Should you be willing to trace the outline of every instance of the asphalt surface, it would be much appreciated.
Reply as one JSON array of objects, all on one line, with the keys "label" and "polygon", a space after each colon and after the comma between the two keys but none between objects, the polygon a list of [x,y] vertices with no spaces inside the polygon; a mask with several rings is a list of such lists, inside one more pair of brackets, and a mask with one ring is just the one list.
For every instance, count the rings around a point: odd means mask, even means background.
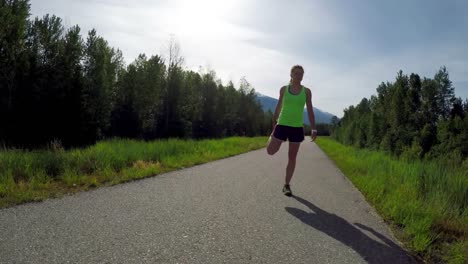
[{"label": "asphalt surface", "polygon": [[265,149],[133,182],[49,200],[0,210],[0,263],[346,263],[411,263],[411,260],[393,237],[389,229],[363,197],[314,143],[304,142],[300,148],[295,172],[291,185],[294,197],[286,197],[281,192],[287,160],[287,144],[283,145],[276,155],[268,156]]}]

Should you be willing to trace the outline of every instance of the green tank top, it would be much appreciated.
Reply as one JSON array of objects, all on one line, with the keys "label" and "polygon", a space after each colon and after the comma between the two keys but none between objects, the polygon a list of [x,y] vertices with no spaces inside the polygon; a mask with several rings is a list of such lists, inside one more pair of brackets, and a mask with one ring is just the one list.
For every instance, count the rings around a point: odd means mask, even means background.
[{"label": "green tank top", "polygon": [[282,106],[279,116],[278,120],[278,124],[293,127],[303,127],[303,113],[306,100],[305,88],[302,85],[300,93],[296,95],[289,92],[290,86],[291,85],[287,85],[283,95]]}]

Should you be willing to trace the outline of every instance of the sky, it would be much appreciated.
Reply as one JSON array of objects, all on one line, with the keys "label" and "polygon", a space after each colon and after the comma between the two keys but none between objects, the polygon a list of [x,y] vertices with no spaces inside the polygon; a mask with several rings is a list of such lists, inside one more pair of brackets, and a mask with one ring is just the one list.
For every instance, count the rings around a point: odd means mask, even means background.
[{"label": "sky", "polygon": [[180,48],[180,54],[184,59],[184,66],[187,70],[202,71],[214,70],[224,85],[231,81],[239,88],[240,78],[245,77],[258,93],[278,98],[280,87],[288,83],[292,66],[298,64],[304,67],[305,73],[302,84],[312,90],[314,107],[342,118],[344,109],[376,94],[376,88],[382,82],[393,82],[399,70],[406,74],[416,73],[423,77],[432,78],[441,66],[446,66],[457,97],[468,98],[468,1],[462,0],[395,0],[391,1],[377,0],[291,0],[287,1],[273,0],[106,0],[31,0],[31,17],[53,14],[61,18],[67,28],[79,24],[84,40],[88,31],[94,28],[113,47],[122,50],[127,66],[141,54],[167,56],[170,38],[175,39]]}]

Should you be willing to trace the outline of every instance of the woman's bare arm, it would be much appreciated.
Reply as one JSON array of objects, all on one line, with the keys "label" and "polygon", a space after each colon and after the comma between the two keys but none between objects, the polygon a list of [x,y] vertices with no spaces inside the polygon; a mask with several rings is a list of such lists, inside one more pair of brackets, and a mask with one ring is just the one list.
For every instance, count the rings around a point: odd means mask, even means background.
[{"label": "woman's bare arm", "polygon": [[280,95],[276,106],[275,111],[273,115],[273,128],[277,123],[278,117],[279,119],[279,114],[281,110],[282,105],[282,101],[285,88],[285,86],[282,86],[280,90]]},{"label": "woman's bare arm", "polygon": [[[311,90],[307,88],[306,89],[306,103],[308,115],[309,120],[311,128],[311,134],[312,140],[315,140],[317,133],[315,121],[315,117],[312,104],[312,97]],[[314,133],[315,130],[315,135]]]}]

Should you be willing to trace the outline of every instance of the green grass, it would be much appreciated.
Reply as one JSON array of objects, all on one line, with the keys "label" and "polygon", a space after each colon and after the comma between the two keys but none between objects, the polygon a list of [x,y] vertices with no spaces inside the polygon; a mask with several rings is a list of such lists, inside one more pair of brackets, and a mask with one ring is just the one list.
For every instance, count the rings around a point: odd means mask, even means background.
[{"label": "green grass", "polygon": [[435,162],[421,161],[410,161],[394,158],[381,152],[355,148],[343,145],[329,138],[320,137],[316,142],[319,146],[337,165],[341,170],[363,194],[370,203],[378,210],[380,215],[395,227],[400,239],[404,242],[409,250],[418,255],[428,262],[461,263],[468,263],[468,168],[463,167],[448,167]]},{"label": "green grass", "polygon": [[59,148],[38,151],[8,150],[0,151],[0,208],[31,201],[40,201],[47,198],[58,197],[66,193],[71,193],[97,187],[103,185],[110,185],[151,176],[177,169],[191,166],[265,147],[267,137],[248,138],[244,137],[234,137],[216,140],[181,140],[173,139],[148,142],[132,140],[124,140],[118,139],[99,142],[95,145],[84,149],[63,150]]}]

